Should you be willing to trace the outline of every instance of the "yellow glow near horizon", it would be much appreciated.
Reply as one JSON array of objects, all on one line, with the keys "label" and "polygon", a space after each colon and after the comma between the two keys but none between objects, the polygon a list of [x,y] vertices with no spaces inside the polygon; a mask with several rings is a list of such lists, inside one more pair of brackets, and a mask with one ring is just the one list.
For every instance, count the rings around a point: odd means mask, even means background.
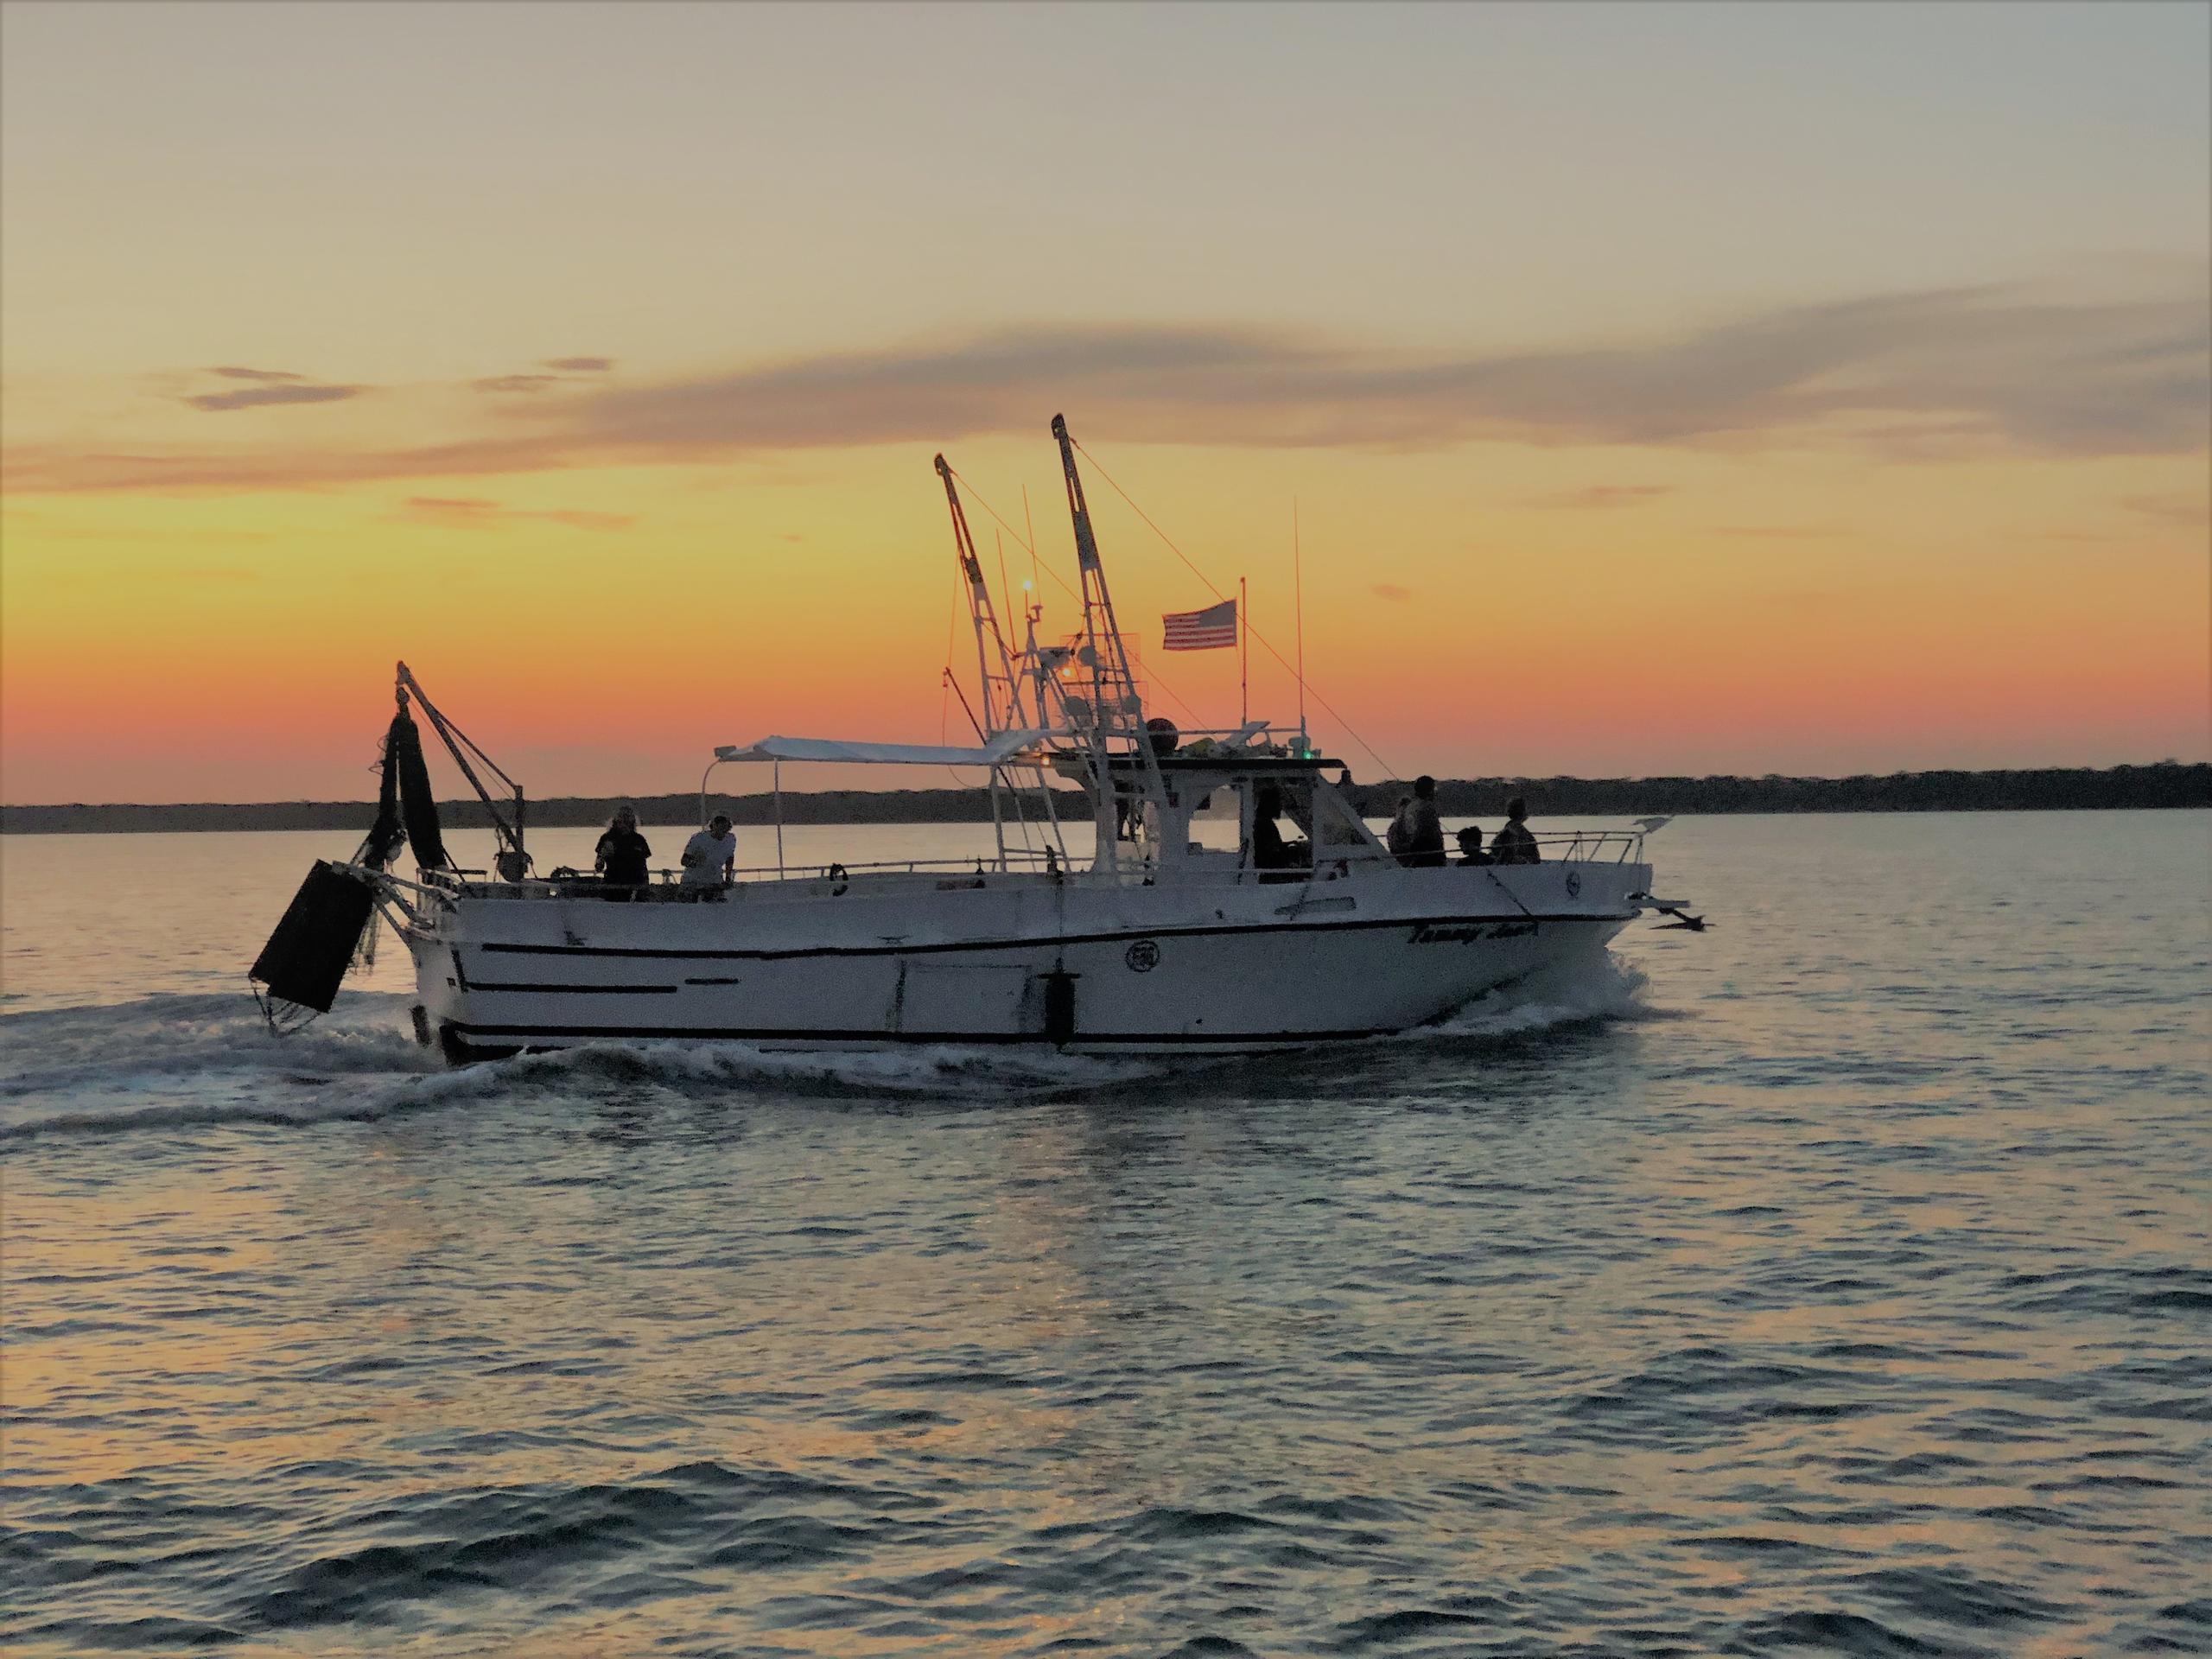
[{"label": "yellow glow near horizon", "polygon": [[[1855,770],[1913,765],[2148,760],[2187,749],[2205,679],[2204,568],[2187,524],[2128,526],[2099,505],[2178,483],[2171,463],[2109,463],[2072,479],[2019,463],[1917,474],[1904,508],[1871,512],[1828,463],[1742,465],[1735,488],[1696,480],[1716,463],[1641,458],[1641,505],[1575,512],[1525,505],[1575,472],[1569,457],[1505,450],[1406,458],[1143,450],[1113,454],[1114,472],[1226,592],[1249,575],[1253,622],[1287,656],[1293,651],[1289,488],[1300,489],[1309,672],[1322,696],[1398,769],[1490,772]],[[476,481],[469,495],[410,496],[407,485],[193,499],[139,494],[41,499],[7,520],[6,715],[10,793],[16,799],[295,797],[356,791],[397,658],[406,658],[457,717],[552,793],[675,789],[711,745],[786,729],[930,741],[965,726],[938,683],[944,664],[972,682],[972,650],[937,486],[920,455],[872,451],[801,457],[792,480],[750,485],[715,468],[638,468]],[[1236,655],[1159,652],[1157,616],[1209,602],[1211,594],[1096,480],[1093,503],[1121,607],[1161,709],[1186,725],[1234,721]],[[1071,577],[1063,503],[1033,463],[1031,499],[1046,565]],[[1287,720],[1296,693],[1281,665],[1254,646],[1254,710]],[[1376,763],[1317,705],[1315,728],[1367,773]],[[1047,636],[1075,626],[1073,601],[1044,575]],[[996,524],[970,499],[986,567],[998,588]],[[983,492],[1001,512],[1019,512],[1020,477]],[[1007,568],[1018,585],[1029,557],[1009,541]]]}]

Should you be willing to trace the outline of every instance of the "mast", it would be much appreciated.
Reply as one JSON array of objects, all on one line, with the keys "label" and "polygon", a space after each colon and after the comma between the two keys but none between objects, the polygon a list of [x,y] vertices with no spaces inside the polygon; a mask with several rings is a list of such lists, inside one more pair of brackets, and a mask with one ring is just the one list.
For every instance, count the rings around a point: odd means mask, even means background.
[{"label": "mast", "polygon": [[1299,752],[1301,758],[1310,753],[1312,746],[1307,734],[1306,706],[1306,687],[1303,667],[1302,556],[1300,550],[1297,500],[1293,499],[1296,664],[1295,675],[1298,684],[1298,706],[1300,736]]},{"label": "mast", "polygon": [[[1050,672],[1038,644],[1035,626],[1041,614],[1041,606],[1032,601],[1025,608],[1026,642],[1023,658],[1028,664],[1039,728],[1050,726],[1048,693],[1052,685]],[[1063,862],[1066,859],[1065,836],[1057,814],[1054,793],[1040,766],[1033,773],[1044,802],[1052,835]]]},{"label": "mast", "polygon": [[[933,461],[945,490],[955,535],[957,552],[966,582],[976,645],[984,726],[988,735],[1020,724],[1019,695],[1010,656],[950,468],[941,452]],[[994,684],[1004,686],[1006,700],[1003,725]],[[995,643],[1000,666],[995,677],[990,664],[990,646]]]},{"label": "mast", "polygon": [[1119,632],[1065,416],[1055,414],[1051,429],[1059,446],[1069,507],[1077,550],[1085,645],[1077,660],[1089,671],[1091,696],[1090,738],[1101,861],[1109,868],[1118,868],[1120,793],[1111,772],[1109,738],[1125,736],[1143,766],[1146,785],[1153,799],[1165,798],[1159,766],[1145,728],[1141,701]]},{"label": "mast", "polygon": [[[1013,729],[1019,722],[1019,691],[1007,649],[950,466],[939,452],[933,462],[944,487],[955,535],[957,552],[966,582],[977,653],[984,743],[1001,729]],[[1007,867],[1007,845],[1001,804],[1002,770],[995,765],[990,768],[990,798],[998,866],[1002,873]],[[1002,728],[989,658],[989,645],[996,643],[1006,702]]]}]

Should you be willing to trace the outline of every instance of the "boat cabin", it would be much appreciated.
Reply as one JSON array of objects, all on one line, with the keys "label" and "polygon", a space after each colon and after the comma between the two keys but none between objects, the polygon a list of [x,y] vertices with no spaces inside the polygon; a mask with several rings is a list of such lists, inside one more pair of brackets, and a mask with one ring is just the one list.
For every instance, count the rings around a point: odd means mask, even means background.
[{"label": "boat cabin", "polygon": [[777,736],[717,750],[715,763],[771,762],[781,869],[781,768],[784,761],[970,766],[989,772],[999,873],[1077,871],[1065,836],[1068,792],[1052,789],[1047,773],[1079,784],[1097,832],[1092,879],[1162,885],[1256,877],[1280,881],[1348,873],[1359,863],[1394,861],[1346,793],[1325,775],[1342,764],[1319,755],[1286,755],[1248,744],[1255,734],[1248,727],[1222,742],[1205,737],[1166,753],[1120,752],[1106,757],[1106,791],[1095,787],[1099,756],[1090,748],[1050,747],[1041,729],[1000,734],[976,747],[944,747]]},{"label": "boat cabin", "polygon": [[[1109,766],[1116,799],[1115,865],[1139,867],[1156,884],[1252,873],[1278,880],[1299,880],[1310,874],[1344,874],[1359,862],[1394,862],[1345,791],[1324,775],[1341,764],[1330,759],[1233,752],[1157,756],[1116,755]],[[1078,752],[1058,764],[1062,774],[1086,782],[1091,757]],[[1277,820],[1272,838],[1260,827],[1263,817]],[[1268,849],[1279,839],[1280,853],[1271,859]]]}]

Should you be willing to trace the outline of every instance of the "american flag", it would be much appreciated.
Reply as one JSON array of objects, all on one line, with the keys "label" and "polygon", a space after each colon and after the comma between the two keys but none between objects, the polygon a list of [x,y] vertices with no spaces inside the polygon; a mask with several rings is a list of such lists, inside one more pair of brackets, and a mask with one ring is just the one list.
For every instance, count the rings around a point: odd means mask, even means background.
[{"label": "american flag", "polygon": [[1172,652],[1234,647],[1237,642],[1236,601],[1230,598],[1202,611],[1164,615],[1164,649]]}]

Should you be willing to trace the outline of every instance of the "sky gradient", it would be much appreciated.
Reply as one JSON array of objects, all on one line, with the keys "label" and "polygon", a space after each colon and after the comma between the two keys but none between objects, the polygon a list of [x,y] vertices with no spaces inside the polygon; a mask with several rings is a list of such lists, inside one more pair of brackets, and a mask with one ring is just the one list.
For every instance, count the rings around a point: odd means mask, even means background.
[{"label": "sky gradient", "polygon": [[[1026,486],[1043,563],[1073,577],[1049,421],[1054,412],[1223,590],[1248,575],[1258,627],[1290,650],[1292,502],[1304,551],[1308,674],[1363,741],[1316,709],[1315,730],[1361,773],[1854,772],[2205,758],[2212,745],[2207,427],[2212,427],[2212,9],[2198,3],[1823,6],[152,6],[7,2],[0,23],[0,787],[10,802],[301,798],[365,794],[397,657],[537,795],[683,789],[715,746],[778,732],[928,741],[962,731],[938,671],[969,664],[934,451],[1018,527]],[[1163,710],[1186,724],[1234,721],[1233,657],[1159,654],[1156,617],[1213,596],[1095,474],[1101,545]],[[1287,677],[1255,651],[1255,713],[1294,713]],[[1073,605],[1041,570],[1048,630],[1075,626]],[[970,500],[988,568],[999,526]]]}]

